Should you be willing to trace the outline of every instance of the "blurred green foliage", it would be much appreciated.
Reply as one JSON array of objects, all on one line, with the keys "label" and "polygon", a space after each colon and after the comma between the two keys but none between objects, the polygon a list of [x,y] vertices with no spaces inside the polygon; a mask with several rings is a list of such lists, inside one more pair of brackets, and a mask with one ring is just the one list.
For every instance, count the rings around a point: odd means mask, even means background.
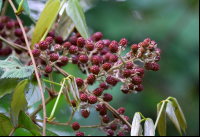
[{"label": "blurred green foliage", "polygon": [[[129,51],[132,44],[141,42],[146,38],[150,38],[154,40],[158,43],[158,47],[162,49],[161,61],[159,62],[161,69],[157,72],[146,72],[143,85],[144,87],[144,91],[137,94],[124,95],[120,90],[120,83],[111,90],[105,92],[113,93],[114,99],[110,104],[115,108],[125,107],[126,111],[125,115],[129,116],[131,123],[134,113],[139,111],[146,117],[151,117],[155,122],[157,113],[156,106],[161,100],[165,99],[169,96],[175,97],[179,102],[185,115],[189,127],[186,130],[186,135],[193,136],[199,135],[199,1],[197,0],[166,0],[168,1],[154,0],[92,0],[93,7],[85,13],[86,21],[90,31],[91,32],[101,31],[103,34],[103,38],[119,41],[122,38],[127,38],[129,42],[127,49],[123,52],[123,56]],[[57,117],[57,121],[67,122],[71,112],[71,108],[67,104],[63,96],[62,97],[56,110],[55,117]],[[87,119],[83,119],[79,113],[76,113],[72,122],[78,121],[82,125],[90,125],[99,123],[98,114],[95,110],[91,109],[91,116]],[[71,128],[51,125],[47,125],[47,128],[61,135],[75,135],[74,131]],[[0,112],[8,113],[11,99],[11,95],[6,95],[5,97],[0,99]],[[69,73],[77,77],[86,78],[78,69],[78,67],[69,64],[64,69]],[[171,121],[168,118],[167,125],[167,135],[179,135]],[[97,129],[80,129],[88,135],[106,135]],[[30,135],[26,130],[18,129],[14,135]],[[49,116],[54,104],[55,100],[47,105],[47,114]],[[55,73],[54,78],[57,83],[64,77]],[[30,25],[31,21],[24,18],[24,24]],[[11,15],[13,11],[10,8],[7,12],[7,15]],[[91,90],[98,86],[98,83],[90,87]],[[39,118],[42,118],[42,112],[40,112]],[[39,103],[38,103],[33,107],[36,108]],[[55,88],[59,91],[59,87]],[[45,92],[46,97],[49,96]]]}]

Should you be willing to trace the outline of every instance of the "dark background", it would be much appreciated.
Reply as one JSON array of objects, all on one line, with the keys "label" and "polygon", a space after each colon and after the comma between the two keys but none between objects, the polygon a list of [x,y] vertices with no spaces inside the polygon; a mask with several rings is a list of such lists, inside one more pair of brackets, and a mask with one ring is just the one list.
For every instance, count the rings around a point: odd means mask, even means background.
[{"label": "dark background", "polygon": [[[195,136],[199,135],[199,0],[164,0],[166,1],[157,0],[86,0],[87,3],[83,5],[84,9],[87,10],[85,14],[88,27],[91,34],[97,31],[101,31],[103,34],[103,38],[118,41],[122,38],[127,38],[129,42],[127,49],[123,52],[123,56],[129,51],[132,44],[141,42],[146,38],[150,38],[158,43],[158,47],[162,49],[161,60],[159,63],[161,69],[157,72],[147,71],[144,78],[144,91],[140,93],[125,95],[119,90],[121,85],[120,83],[114,88],[108,92],[114,96],[114,100],[110,103],[114,108],[125,107],[126,111],[125,115],[129,116],[131,121],[135,112],[141,112],[146,117],[151,117],[155,122],[157,113],[156,107],[159,102],[170,96],[177,98],[186,118],[188,126],[186,130],[186,135],[191,136]],[[62,97],[57,108],[55,116],[59,122],[67,122],[71,112],[71,108],[67,104],[63,96]],[[76,121],[83,125],[99,124],[98,113],[91,109],[91,114],[89,118],[83,119],[79,113],[75,114],[75,117],[72,122]],[[74,131],[70,128],[61,126],[48,125],[47,128],[61,135],[75,135]],[[86,76],[81,73],[76,66],[71,65],[67,65],[64,69],[69,73],[77,77],[86,78]],[[12,99],[10,95],[8,95],[0,99],[0,112],[9,112],[9,103],[8,99]],[[37,10],[38,4],[44,6],[43,1],[35,0],[28,0],[29,2],[36,3],[30,5],[32,12],[32,16],[37,19],[38,15]],[[167,123],[167,135],[179,135],[172,122],[168,118]],[[87,134],[85,135],[106,135],[97,129],[79,129]],[[30,135],[29,132],[19,128],[14,135]],[[47,106],[47,115],[50,115],[55,100]],[[55,81],[60,82],[63,77],[60,75],[54,74]],[[24,20],[25,25],[31,25],[31,20]],[[11,15],[13,11],[9,9],[6,14]],[[91,91],[98,85],[90,86]],[[42,111],[40,114],[40,119],[42,116]],[[57,87],[57,91],[59,91],[59,87]]]}]

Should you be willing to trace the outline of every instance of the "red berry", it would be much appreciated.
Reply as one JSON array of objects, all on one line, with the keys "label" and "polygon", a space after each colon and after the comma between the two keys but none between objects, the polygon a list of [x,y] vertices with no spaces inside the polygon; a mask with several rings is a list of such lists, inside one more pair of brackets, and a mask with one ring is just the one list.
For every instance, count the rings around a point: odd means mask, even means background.
[{"label": "red berry", "polygon": [[102,117],[103,116],[107,115],[107,109],[105,105],[104,104],[102,105],[103,109],[99,111],[99,113]]},{"label": "red berry", "polygon": [[0,30],[3,30],[4,26],[4,23],[0,23]]},{"label": "red berry", "polygon": [[109,61],[109,59],[112,54],[109,52],[104,55],[104,59],[105,61]]},{"label": "red berry", "polygon": [[103,50],[104,46],[104,42],[101,40],[97,42],[96,43],[96,48],[99,50]]},{"label": "red berry", "polygon": [[160,61],[161,56],[160,58],[160,56],[156,56],[155,61],[156,62]]},{"label": "red berry", "polygon": [[12,22],[7,22],[6,24],[6,28],[9,30],[11,30],[14,26]]},{"label": "red berry", "polygon": [[119,45],[123,47],[127,47],[128,42],[127,39],[123,38],[122,38],[119,43]]},{"label": "red berry", "polygon": [[114,129],[114,132],[117,128],[118,127],[117,124],[111,124],[111,126],[110,126],[113,131]]},{"label": "red berry", "polygon": [[133,44],[131,47],[131,49],[135,54],[137,52],[138,48],[139,48],[137,44]]},{"label": "red berry", "polygon": [[127,88],[121,88],[121,91],[125,94],[129,93],[129,89]]},{"label": "red berry", "polygon": [[47,74],[50,74],[53,70],[51,66],[46,66],[44,70]]},{"label": "red berry", "polygon": [[55,39],[55,43],[62,45],[63,44],[63,40],[62,36],[56,36]]},{"label": "red berry", "polygon": [[86,64],[88,61],[88,57],[86,55],[82,55],[79,57],[79,61],[82,63]]},{"label": "red berry", "polygon": [[134,90],[134,85],[133,84],[129,84],[129,88],[130,90]]},{"label": "red berry", "polygon": [[140,77],[136,76],[135,75],[132,79],[132,83],[135,85],[139,85],[142,84],[142,79]]},{"label": "red berry", "polygon": [[109,52],[105,49],[101,51],[100,54],[102,56],[106,54],[107,53]]},{"label": "red berry", "polygon": [[111,55],[109,59],[111,62],[117,62],[118,60],[118,56],[116,55]]},{"label": "red berry", "polygon": [[126,108],[122,107],[118,109],[118,111],[120,115],[124,115],[125,111],[125,109]]},{"label": "red berry", "polygon": [[86,45],[86,49],[89,51],[93,51],[94,49],[94,44],[93,43],[89,43]]},{"label": "red berry", "polygon": [[[39,44],[34,44],[34,48],[37,49],[39,49]],[[20,41],[21,41],[21,40],[20,39]]]},{"label": "red berry", "polygon": [[96,42],[97,41],[101,40],[103,36],[101,32],[96,32],[95,34],[94,32],[93,38]]},{"label": "red berry", "polygon": [[79,48],[83,48],[85,44],[86,43],[84,38],[83,37],[79,37],[77,40],[77,45]]},{"label": "red berry", "polygon": [[87,78],[87,82],[89,85],[93,85],[94,81],[95,83],[96,78],[94,74],[90,74]]},{"label": "red berry", "polygon": [[96,111],[102,111],[104,108],[102,105],[98,104],[96,107]]},{"label": "red berry", "polygon": [[118,80],[117,80],[111,76],[109,76],[106,78],[106,82],[111,85],[114,86],[117,84]]},{"label": "red berry", "polygon": [[147,62],[147,64],[146,62],[144,67],[148,70],[152,70],[154,66],[153,65],[151,62]]},{"label": "red berry", "polygon": [[90,113],[91,112],[89,112],[85,109],[84,108],[81,112],[81,115],[85,118],[89,117]]},{"label": "red berry", "polygon": [[110,45],[109,44],[109,49],[111,53],[117,53],[118,49],[118,45],[117,41],[112,41]]},{"label": "red berry", "polygon": [[79,78],[74,79],[76,80],[76,83],[78,87],[82,87],[84,83],[83,79]]},{"label": "red berry", "polygon": [[109,46],[111,42],[109,39],[104,39],[106,40],[103,40],[105,46],[108,47],[109,47]]},{"label": "red berry", "polygon": [[78,122],[74,122],[72,125],[73,130],[79,130],[80,128],[80,126]]},{"label": "red berry", "polygon": [[78,131],[77,133],[76,131],[76,136],[82,136],[86,135],[82,132]]},{"label": "red berry", "polygon": [[94,95],[97,96],[97,97],[102,95],[103,91],[103,89],[101,88],[96,88],[93,92]]},{"label": "red berry", "polygon": [[136,68],[135,70],[138,76],[143,76],[145,72],[146,71],[142,68]]},{"label": "red berry", "polygon": [[56,44],[54,47],[54,50],[60,52],[62,51],[62,46],[60,44]]},{"label": "red berry", "polygon": [[99,67],[95,65],[93,66],[92,66],[90,70],[93,74],[98,75],[100,71]]},{"label": "red berry", "polygon": [[104,82],[102,83],[100,83],[99,87],[105,90],[106,90],[110,87]]},{"label": "red berry", "polygon": [[95,55],[92,59],[92,62],[96,65],[98,65],[102,63],[101,58],[100,57]]},{"label": "red berry", "polygon": [[36,49],[34,49],[33,48],[32,53],[34,57],[39,57],[40,55],[40,50]]},{"label": "red berry", "polygon": [[131,76],[131,71],[128,69],[127,69],[123,71],[123,75],[126,79],[127,78]]},{"label": "red berry", "polygon": [[118,132],[117,135],[118,136],[124,136],[126,135],[122,132]]},{"label": "red berry", "polygon": [[19,28],[15,29],[15,32],[14,33],[16,37],[21,37],[23,34],[21,29]]},{"label": "red berry", "polygon": [[95,96],[90,96],[88,100],[90,101],[87,101],[91,104],[93,104],[97,103],[97,97]]},{"label": "red berry", "polygon": [[3,44],[0,40],[0,50],[3,46]]},{"label": "red berry", "polygon": [[143,91],[143,86],[141,84],[137,86],[138,87],[134,89],[138,92],[139,92]]},{"label": "red berry", "polygon": [[73,107],[76,107],[76,104],[74,100],[71,100],[71,103]]},{"label": "red berry", "polygon": [[70,48],[71,44],[70,42],[66,42],[63,44],[63,48],[66,50],[68,50]]},{"label": "red berry", "polygon": [[73,35],[72,37],[71,35],[70,42],[72,45],[77,45],[77,39],[76,35]]},{"label": "red berry", "polygon": [[123,116],[125,120],[126,118],[126,121],[130,122],[129,121],[129,117],[128,116]]},{"label": "red berry", "polygon": [[50,36],[46,38],[45,40],[49,46],[50,45],[53,43],[53,38]]},{"label": "red berry", "polygon": [[78,62],[78,56],[74,55],[70,58],[72,59],[72,64],[77,64]]},{"label": "red berry", "polygon": [[105,123],[109,123],[110,120],[108,116],[106,114],[103,118],[103,122]]},{"label": "red berry", "polygon": [[4,48],[3,52],[5,56],[7,56],[11,54],[12,53],[12,49],[9,47],[5,47],[7,48]]},{"label": "red berry", "polygon": [[61,59],[61,63],[65,65],[68,63],[68,58],[66,57],[62,57]]},{"label": "red berry", "polygon": [[[39,72],[38,74],[39,78],[41,78],[41,74]],[[37,78],[35,72],[34,74],[34,78]]]},{"label": "red berry", "polygon": [[131,62],[129,62],[125,65],[127,69],[132,69],[133,67],[133,63]]},{"label": "red berry", "polygon": [[113,100],[113,98],[111,94],[105,93],[104,92],[103,99],[104,101],[109,102]]},{"label": "red berry", "polygon": [[47,49],[48,49],[49,46],[48,46],[47,42],[43,41],[40,41],[39,44],[39,48],[43,51]]},{"label": "red berry", "polygon": [[78,52],[78,48],[77,47],[72,45],[73,46],[70,46],[69,50],[69,54],[76,54]]},{"label": "red berry", "polygon": [[84,102],[87,102],[88,101],[88,97],[87,94],[84,93],[80,95],[80,100]]},{"label": "red berry", "polygon": [[108,129],[107,134],[107,136],[114,136],[114,132],[112,130]]},{"label": "red berry", "polygon": [[49,31],[47,35],[48,36],[52,37],[53,39],[55,37],[55,33],[53,31]]},{"label": "red berry", "polygon": [[160,66],[155,62],[151,65],[153,65],[153,69],[151,70],[155,71],[159,71],[160,70]]},{"label": "red berry", "polygon": [[59,59],[59,55],[55,54],[57,53],[52,53],[50,56],[50,60],[53,62],[58,60]]}]

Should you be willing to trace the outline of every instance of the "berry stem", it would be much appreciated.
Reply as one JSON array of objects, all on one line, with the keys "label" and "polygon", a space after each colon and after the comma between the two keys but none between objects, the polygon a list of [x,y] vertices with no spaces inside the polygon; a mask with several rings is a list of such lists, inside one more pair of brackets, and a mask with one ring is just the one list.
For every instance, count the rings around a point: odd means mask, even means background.
[{"label": "berry stem", "polygon": [[159,121],[161,115],[164,108],[165,104],[166,101],[163,101],[160,111],[156,120],[154,128],[155,128],[155,131],[157,126],[157,125]]},{"label": "berry stem", "polygon": [[67,123],[68,124],[70,124],[73,117],[75,113],[75,111],[73,110],[69,119]]}]

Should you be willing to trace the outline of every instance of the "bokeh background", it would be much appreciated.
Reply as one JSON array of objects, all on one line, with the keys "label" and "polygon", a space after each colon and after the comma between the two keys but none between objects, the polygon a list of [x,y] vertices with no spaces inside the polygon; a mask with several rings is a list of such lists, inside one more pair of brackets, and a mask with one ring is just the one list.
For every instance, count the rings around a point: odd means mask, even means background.
[{"label": "bokeh background", "polygon": [[[126,111],[125,115],[129,116],[131,122],[135,112],[141,112],[145,117],[149,117],[156,121],[157,110],[156,107],[159,102],[170,96],[177,98],[181,106],[186,118],[188,126],[186,130],[186,135],[191,136],[195,136],[199,135],[199,0],[167,0],[163,1],[159,0],[81,0],[85,13],[87,25],[91,34],[100,30],[103,34],[103,38],[118,41],[122,38],[127,38],[129,42],[127,49],[123,53],[123,55],[129,51],[132,44],[141,42],[146,38],[150,38],[158,43],[159,48],[162,50],[161,60],[159,64],[161,68],[158,72],[147,71],[144,78],[144,91],[140,93],[125,95],[120,90],[121,83],[111,90],[107,91],[114,96],[114,100],[110,103],[114,108],[125,107]],[[67,122],[71,112],[71,108],[67,104],[63,96],[62,97],[57,108],[55,116],[59,122]],[[79,113],[76,113],[72,122],[76,121],[83,125],[91,125],[99,123],[98,113],[91,109],[91,116],[87,119],[83,119]],[[31,10],[31,16],[37,20],[45,4],[46,0],[28,0]],[[67,127],[52,125],[47,125],[47,128],[60,135],[75,135],[74,131],[71,128]],[[7,95],[0,99],[0,112],[7,113],[9,112],[9,104],[11,99],[11,95]],[[81,73],[77,67],[69,64],[64,69],[69,73],[77,77],[86,78],[86,76]],[[172,122],[168,118],[167,123],[167,135],[179,135]],[[87,135],[106,135],[97,129],[80,129]],[[31,135],[29,132],[23,129],[18,129],[14,135]],[[55,100],[47,106],[47,113],[49,116],[53,107]],[[22,15],[21,17],[26,25],[32,24],[31,20]],[[55,81],[59,83],[63,76],[54,74]],[[9,7],[6,14],[14,18],[12,9]],[[90,87],[91,90],[95,89],[98,84],[97,84]],[[38,118],[42,118],[42,112],[39,113]],[[58,92],[60,87],[56,87]],[[33,111],[35,109],[31,109],[29,112]],[[36,108],[39,103],[34,106]],[[46,92],[46,97],[48,96]]]}]

